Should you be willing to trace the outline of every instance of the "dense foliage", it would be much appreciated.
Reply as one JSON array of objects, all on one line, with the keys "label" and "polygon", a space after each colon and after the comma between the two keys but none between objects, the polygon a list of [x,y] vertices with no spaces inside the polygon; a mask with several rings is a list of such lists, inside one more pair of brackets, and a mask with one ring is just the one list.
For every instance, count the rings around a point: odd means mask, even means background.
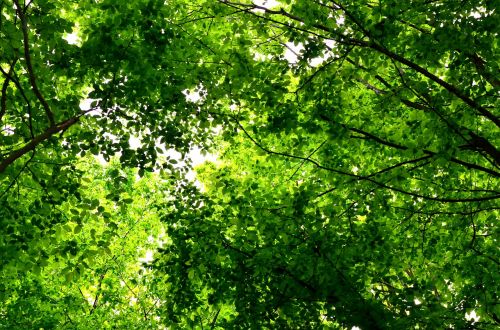
[{"label": "dense foliage", "polygon": [[[464,1],[447,0],[377,1],[338,0],[234,1],[219,0],[41,1],[0,1],[0,123],[0,329],[54,328],[85,329],[108,328],[295,328],[384,329],[497,328],[500,322],[498,227],[500,159],[499,78],[499,5],[496,0]],[[194,147],[217,155],[218,161],[196,167],[198,183],[187,178],[191,164],[188,154]]]}]

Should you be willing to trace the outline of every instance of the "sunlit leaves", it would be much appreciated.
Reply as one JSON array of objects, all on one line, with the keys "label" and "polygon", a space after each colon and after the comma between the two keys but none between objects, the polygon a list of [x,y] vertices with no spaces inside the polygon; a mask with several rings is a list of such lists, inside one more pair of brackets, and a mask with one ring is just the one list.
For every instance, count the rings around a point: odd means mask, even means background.
[{"label": "sunlit leaves", "polygon": [[[2,87],[0,147],[0,240],[1,290],[0,325],[9,328],[156,328],[160,326],[186,328],[390,328],[489,327],[498,321],[498,260],[496,220],[498,216],[498,41],[498,15],[491,1],[462,2],[452,1],[280,1],[256,5],[254,1],[104,1],[32,1],[19,12],[9,3],[0,4]],[[218,152],[219,163],[197,168],[199,182],[188,182],[186,153],[194,147]],[[171,148],[181,153],[179,158],[163,154]],[[70,32],[79,39],[74,44],[67,39]],[[51,112],[59,126],[47,123]],[[80,102],[91,104],[88,110],[79,109]],[[93,155],[108,165],[95,164]]]}]

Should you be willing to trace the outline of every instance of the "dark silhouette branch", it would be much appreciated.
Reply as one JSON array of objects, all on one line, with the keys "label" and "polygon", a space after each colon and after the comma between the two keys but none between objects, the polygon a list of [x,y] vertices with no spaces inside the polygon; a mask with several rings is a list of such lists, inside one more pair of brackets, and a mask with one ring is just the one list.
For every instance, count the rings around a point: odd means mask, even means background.
[{"label": "dark silhouette branch", "polygon": [[[316,23],[310,24],[310,26],[319,30],[329,33],[334,36],[332,39],[342,44],[353,45],[372,49],[380,53],[385,55],[391,59],[404,65],[414,70],[439,85],[458,98],[485,117],[492,121],[496,125],[500,128],[500,118],[492,113],[465,94],[461,90],[440,78],[426,69],[402,56],[391,51],[382,45],[373,40],[370,33],[347,9],[336,4],[361,30],[371,41],[360,40],[349,37],[336,30],[324,25]],[[311,34],[315,34],[314,32],[302,28],[294,27],[282,22],[276,21],[270,18],[255,14],[251,9],[258,9],[263,11],[268,14],[284,16],[291,19],[296,22],[300,23],[307,26],[303,19],[287,12],[283,9],[277,10],[272,10],[265,7],[252,4],[245,4],[223,0],[218,0],[222,3],[235,8],[245,7],[249,9],[246,12],[265,20],[274,22],[292,29]]]},{"label": "dark silhouette branch", "polygon": [[412,69],[428,78],[447,90],[449,92],[459,98],[468,105],[477,111],[483,116],[487,118],[500,127],[500,118],[487,110],[469,97],[456,87],[443,80],[424,68],[400,55],[397,54],[391,51],[379,43],[372,37],[370,33],[352,13],[344,7],[333,1],[337,6],[342,9],[346,16],[352,20],[363,32],[371,41],[368,43],[361,41],[363,47],[368,47],[375,50],[400,63]]},{"label": "dark silhouette branch", "polygon": [[418,158],[401,162],[391,166],[378,171],[371,174],[365,177],[371,177],[384,173],[403,166],[409,164],[417,163],[421,161],[426,160],[434,156],[430,155],[427,155]]},{"label": "dark silhouette branch", "polygon": [[12,188],[17,181],[20,176],[28,166],[29,164],[33,159],[35,155],[35,151],[33,150],[31,155],[29,159],[25,162],[23,166],[16,175],[12,181],[6,189],[0,196],[0,201],[6,193]]},{"label": "dark silhouette branch", "polygon": [[[12,73],[15,65],[18,59],[16,59],[18,58],[14,59],[11,65],[7,74],[4,74],[4,80],[1,91],[0,110],[0,121],[1,123],[2,119],[6,112],[7,91],[8,87],[9,84],[12,78]],[[2,73],[4,73],[4,71],[2,68]]]},{"label": "dark silhouette branch", "polygon": [[352,46],[351,48],[346,51],[342,56],[336,57],[331,59],[327,62],[321,66],[312,74],[307,78],[305,82],[300,85],[294,92],[296,94],[314,79],[317,75],[323,71],[333,63],[338,61],[340,60],[338,67],[339,68],[342,66],[343,62],[353,48]]},{"label": "dark silhouette branch", "polygon": [[47,102],[37,86],[36,77],[33,68],[31,60],[29,45],[29,41],[27,21],[24,10],[20,5],[18,0],[14,0],[16,7],[18,16],[21,22],[23,37],[24,52],[25,60],[31,86],[34,93],[42,105],[47,116],[49,121],[50,127],[55,126],[55,121],[54,116]]},{"label": "dark silhouette branch", "polygon": [[342,175],[370,182],[380,187],[417,198],[445,203],[464,203],[486,201],[500,198],[500,195],[489,195],[477,197],[465,198],[444,198],[428,196],[419,194],[404,190],[400,188],[388,185],[384,183],[375,180],[369,177],[356,174],[325,166],[312,159],[287,153],[274,151],[267,148],[258,142],[250,135],[236,118],[232,117],[237,123],[237,124],[247,137],[259,148],[269,154],[281,156],[294,159],[302,160],[313,164],[318,168]]},{"label": "dark silhouette branch", "polygon": [[486,67],[486,63],[478,54],[474,53],[468,57],[473,61],[473,63],[476,68],[477,72],[492,86],[497,89],[499,89],[500,87],[500,80],[487,72]]},{"label": "dark silhouette branch", "polygon": [[295,30],[312,35],[316,36],[322,39],[332,39],[341,44],[348,45],[362,45],[358,40],[346,37],[346,36],[340,33],[335,33],[336,31],[332,30],[325,26],[321,25],[312,25],[319,30],[328,32],[336,35],[336,38],[332,38],[331,36],[326,36],[313,31],[308,30],[297,26],[293,26],[289,24],[272,19],[272,18],[259,15],[251,10],[258,9],[270,14],[281,15],[290,18],[303,26],[304,22],[299,18],[294,16],[287,12],[282,9],[278,11],[276,10],[271,10],[265,7],[251,4],[245,4],[227,1],[228,0],[220,0],[218,1],[233,8],[239,9],[241,5],[241,7],[246,7],[246,10],[242,11],[246,13],[267,21],[272,22],[280,26]]},{"label": "dark silhouette branch", "polygon": [[98,305],[98,302],[101,291],[102,285],[103,280],[106,274],[107,273],[100,274],[98,286],[95,298],[94,299],[91,310],[90,310],[89,314],[92,315],[96,309]]},{"label": "dark silhouette branch", "polygon": [[50,127],[42,133],[31,140],[24,146],[10,153],[9,156],[1,160],[0,165],[0,173],[4,172],[7,167],[15,161],[24,155],[33,150],[41,143],[47,140],[54,135],[65,130],[76,123],[79,119],[80,116],[76,116]]},{"label": "dark silhouette branch", "polygon": [[82,304],[82,310],[85,314],[86,312],[86,311],[84,307],[88,302],[87,299],[83,293],[80,287],[78,287],[78,289],[84,301],[84,304]]},{"label": "dark silhouette branch", "polygon": [[221,310],[221,308],[219,308],[216,313],[211,323],[211,325],[210,329],[215,329],[216,322],[219,314]]},{"label": "dark silhouette branch", "polygon": [[[344,124],[339,124],[344,128],[350,131],[355,132],[362,135],[362,137],[356,136],[352,136],[355,138],[365,138],[386,146],[400,150],[408,150],[409,148],[403,145],[388,141],[376,136],[373,134],[357,128],[348,127],[348,126]],[[475,164],[466,162],[459,159],[455,157],[451,157],[448,161],[464,166],[469,169],[473,169],[481,171],[487,173],[496,177],[500,177],[500,173],[488,168]],[[439,153],[425,149],[421,151],[428,155],[435,156]],[[320,118],[331,123],[334,121],[324,115],[320,114]]]},{"label": "dark silhouette branch", "polygon": [[[328,140],[324,140],[320,145],[311,152],[307,158],[308,159],[314,155]],[[303,165],[304,165],[305,161],[306,160],[302,161],[292,175],[290,176],[288,180],[291,180]]]},{"label": "dark silhouette branch", "polygon": [[500,127],[500,118],[489,111],[485,108],[481,106],[476,102],[466,95],[456,87],[448,83],[430,72],[424,68],[395,53],[392,52],[380,45],[375,43],[370,43],[365,46],[373,49],[406,66],[407,66],[423,75],[429,79],[433,81],[444,88],[449,92],[457,97],[472,108],[479,112],[483,116],[487,118],[493,122],[496,126]]},{"label": "dark silhouette branch", "polygon": [[14,84],[18,90],[21,95],[21,96],[26,103],[27,109],[28,107],[29,122],[28,126],[29,126],[31,135],[33,138],[34,134],[33,132],[32,117],[32,113],[30,101],[28,99],[25,93],[23,88],[20,83],[18,79],[15,75],[15,71],[13,71],[11,75],[10,73],[4,71],[0,65],[0,72],[7,78],[14,83]]}]

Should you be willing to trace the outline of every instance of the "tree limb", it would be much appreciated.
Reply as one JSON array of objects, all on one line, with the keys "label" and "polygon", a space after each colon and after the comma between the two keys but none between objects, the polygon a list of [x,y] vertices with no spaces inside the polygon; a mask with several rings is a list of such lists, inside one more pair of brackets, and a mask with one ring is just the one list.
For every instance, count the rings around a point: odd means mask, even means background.
[{"label": "tree limb", "polygon": [[358,180],[367,181],[383,188],[417,198],[445,203],[464,203],[484,201],[499,199],[500,195],[487,195],[478,197],[464,198],[457,198],[453,197],[447,198],[435,197],[423,195],[404,190],[400,188],[388,185],[382,182],[377,181],[369,177],[356,174],[328,167],[320,164],[316,161],[312,159],[282,152],[273,151],[265,147],[255,140],[237,120],[237,124],[247,137],[259,148],[269,154],[277,155],[295,159],[303,160],[313,164],[318,168],[342,175],[352,177]]},{"label": "tree limb", "polygon": [[[351,38],[331,28],[321,24],[315,23],[310,26],[319,30],[330,33],[335,36],[333,39],[338,42],[344,44],[354,45],[366,48],[370,48],[418,72],[439,85],[471,107],[490,120],[500,128],[500,118],[492,113],[465,94],[456,87],[443,80],[424,68],[400,55],[390,51],[385,47],[373,40],[368,41]],[[314,33],[302,28],[289,26],[288,24],[276,21],[269,18],[257,15],[249,10],[252,9],[259,9],[264,11],[269,14],[284,16],[302,24],[306,24],[300,17],[290,14],[283,9],[277,10],[272,10],[265,7],[252,4],[244,4],[232,2],[225,0],[218,0],[222,3],[237,8],[241,6],[249,8],[248,13],[263,19],[276,22],[287,27],[307,33]],[[352,14],[343,7],[339,7],[362,31],[370,40],[372,39],[370,34]]]},{"label": "tree limb", "polygon": [[50,107],[37,86],[36,77],[33,70],[30,53],[29,46],[29,42],[27,20],[25,15],[24,10],[20,5],[18,0],[14,0],[16,7],[18,16],[21,22],[23,36],[24,52],[25,60],[31,86],[34,93],[42,105],[47,116],[49,121],[50,127],[55,126],[55,119]]},{"label": "tree limb", "polygon": [[14,151],[7,157],[0,162],[0,173],[4,172],[7,167],[19,158],[29,152],[33,150],[41,143],[47,140],[54,135],[65,130],[74,124],[78,121],[80,116],[76,116],[59,123],[50,127],[42,133],[31,140],[24,146]]},{"label": "tree limb", "polygon": [[[8,74],[4,74],[5,77],[4,80],[1,91],[0,112],[0,122],[2,121],[2,117],[5,115],[6,111],[7,92],[8,86],[11,80],[12,76],[11,76],[15,65],[18,59],[16,57],[12,63],[9,69]],[[3,74],[3,70],[2,68],[2,72]]]},{"label": "tree limb", "polygon": [[[383,145],[397,149],[402,150],[407,150],[410,149],[406,146],[388,141],[378,137],[370,133],[363,130],[357,128],[349,127],[344,124],[340,124],[341,126],[350,131],[355,132],[364,136],[368,139],[376,142]],[[496,177],[500,177],[500,173],[488,168],[475,164],[466,162],[459,159],[455,157],[451,157],[449,160],[454,163],[459,164],[466,167],[470,169],[475,169],[487,173]],[[428,155],[434,156],[439,153],[425,149],[421,151]],[[326,121],[332,122],[333,121],[324,115],[320,114],[320,118]]]},{"label": "tree limb", "polygon": [[221,310],[221,308],[219,308],[216,313],[211,323],[211,325],[210,329],[214,329],[215,327],[218,316]]}]

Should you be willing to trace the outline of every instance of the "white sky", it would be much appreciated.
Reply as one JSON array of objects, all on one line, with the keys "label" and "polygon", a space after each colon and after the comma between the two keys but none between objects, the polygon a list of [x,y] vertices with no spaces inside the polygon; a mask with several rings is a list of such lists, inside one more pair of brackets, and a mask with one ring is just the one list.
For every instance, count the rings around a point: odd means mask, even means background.
[{"label": "white sky", "polygon": [[[194,146],[187,155],[187,158],[192,162],[192,166],[194,167],[203,163],[206,161],[215,162],[217,161],[217,156],[210,153],[202,154],[201,150],[198,146]],[[179,162],[174,166],[178,168],[186,166],[185,162],[181,160],[181,154],[174,149],[169,149],[167,150],[163,144],[157,143],[157,147],[163,150],[162,156],[177,160]],[[186,95],[186,99],[192,102],[197,102],[201,99],[197,91],[204,88],[200,87],[192,91],[187,90],[183,92]],[[192,169],[186,174],[186,178],[194,183],[198,188],[203,189],[202,185],[196,178],[196,174]],[[136,149],[141,146],[141,139],[137,136],[132,136],[129,140],[130,149]],[[80,107],[82,110],[86,110],[90,109],[90,104],[95,100],[89,99],[85,99],[80,102]],[[103,166],[107,164],[102,155],[95,156]],[[110,136],[112,139],[117,137]],[[96,110],[97,114],[100,110]]]},{"label": "white sky", "polygon": [[276,7],[280,5],[280,3],[279,1],[271,0],[255,0],[252,2],[256,5],[264,7],[270,9]]}]

